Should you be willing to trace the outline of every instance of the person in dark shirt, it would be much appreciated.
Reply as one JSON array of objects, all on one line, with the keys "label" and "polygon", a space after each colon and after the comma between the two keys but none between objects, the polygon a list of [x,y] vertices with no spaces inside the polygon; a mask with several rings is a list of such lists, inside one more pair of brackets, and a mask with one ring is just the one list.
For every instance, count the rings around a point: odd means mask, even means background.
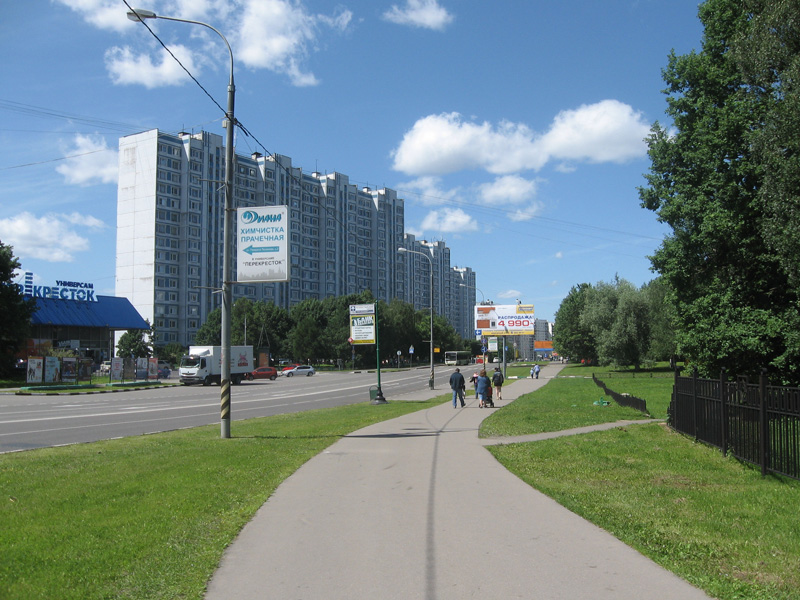
[{"label": "person in dark shirt", "polygon": [[453,392],[452,397],[453,408],[457,408],[457,399],[460,400],[461,407],[465,406],[464,394],[465,388],[465,381],[463,376],[460,372],[460,369],[456,368],[454,373],[450,376],[450,386]]}]

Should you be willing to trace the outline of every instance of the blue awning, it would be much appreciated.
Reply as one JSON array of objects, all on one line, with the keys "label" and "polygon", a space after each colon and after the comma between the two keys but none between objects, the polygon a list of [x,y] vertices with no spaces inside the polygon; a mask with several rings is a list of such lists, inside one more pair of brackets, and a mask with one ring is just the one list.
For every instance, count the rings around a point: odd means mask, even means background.
[{"label": "blue awning", "polygon": [[36,310],[31,320],[32,325],[43,325],[89,327],[101,327],[113,330],[131,330],[150,329],[149,325],[140,315],[127,298],[97,295],[95,301],[81,301],[36,297]]}]

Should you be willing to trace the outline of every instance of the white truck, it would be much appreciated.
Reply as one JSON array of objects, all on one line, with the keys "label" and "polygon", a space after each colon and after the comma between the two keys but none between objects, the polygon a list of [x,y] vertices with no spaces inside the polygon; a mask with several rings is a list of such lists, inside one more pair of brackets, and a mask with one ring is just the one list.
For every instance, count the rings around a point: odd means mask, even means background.
[{"label": "white truck", "polygon": [[[181,384],[186,385],[200,383],[207,386],[212,383],[221,384],[221,346],[190,346],[188,355],[182,357],[179,370]],[[231,384],[238,384],[254,369],[253,346],[231,346],[230,361]]]}]

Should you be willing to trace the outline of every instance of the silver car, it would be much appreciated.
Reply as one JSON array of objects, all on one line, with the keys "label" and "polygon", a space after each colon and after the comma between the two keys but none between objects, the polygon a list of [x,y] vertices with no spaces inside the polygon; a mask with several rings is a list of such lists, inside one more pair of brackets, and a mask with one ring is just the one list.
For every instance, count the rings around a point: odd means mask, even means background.
[{"label": "silver car", "polygon": [[296,374],[300,375],[304,374],[307,376],[311,376],[315,374],[315,370],[313,366],[309,365],[298,365],[286,371],[283,373],[287,378]]}]

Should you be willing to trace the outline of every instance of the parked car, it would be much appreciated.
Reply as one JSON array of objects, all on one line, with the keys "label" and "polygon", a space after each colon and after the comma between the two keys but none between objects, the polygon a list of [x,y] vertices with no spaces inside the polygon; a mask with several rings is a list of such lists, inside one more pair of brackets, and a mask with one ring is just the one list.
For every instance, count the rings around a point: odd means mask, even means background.
[{"label": "parked car", "polygon": [[158,378],[161,379],[167,379],[170,377],[171,373],[171,369],[168,367],[160,367],[158,370]]},{"label": "parked car", "polygon": [[309,365],[296,365],[288,370],[284,370],[284,375],[288,377],[292,376],[296,374],[300,375],[304,374],[307,376],[311,376],[315,374],[315,370],[313,366]]},{"label": "parked car", "polygon": [[108,360],[107,361],[103,361],[100,366],[100,373],[102,374],[106,374],[110,373],[111,369],[111,362],[112,361]]},{"label": "parked car", "polygon": [[278,371],[274,367],[266,366],[262,366],[264,367],[259,367],[254,370],[246,375],[246,379],[251,381],[255,379],[268,379],[272,381],[276,380],[278,376]]}]

